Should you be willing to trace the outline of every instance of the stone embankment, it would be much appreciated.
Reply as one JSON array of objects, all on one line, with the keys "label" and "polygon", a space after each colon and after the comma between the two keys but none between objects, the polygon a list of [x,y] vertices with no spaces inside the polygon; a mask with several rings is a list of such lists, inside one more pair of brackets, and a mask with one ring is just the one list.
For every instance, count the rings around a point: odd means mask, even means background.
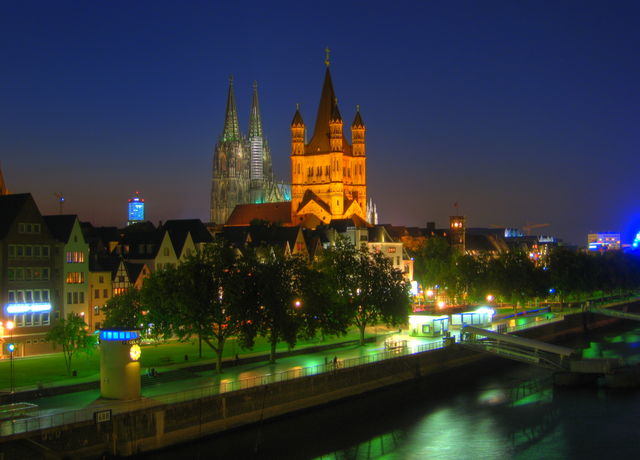
[{"label": "stone embankment", "polygon": [[[446,347],[348,368],[338,368],[333,371],[226,393],[217,394],[197,399],[143,408],[113,415],[104,421],[95,420],[44,429],[4,439],[5,443],[0,445],[0,450],[19,452],[20,446],[28,445],[30,449],[39,449],[38,455],[56,457],[63,453],[73,458],[99,456],[103,454],[130,455],[164,447],[306,409],[404,382],[449,371],[446,379],[456,378],[456,370],[479,361],[496,359],[467,350],[454,344]],[[600,317],[585,312],[568,315],[563,320],[519,331],[517,335],[545,341],[554,341],[613,323],[616,318]],[[630,311],[639,311],[640,301],[623,306]],[[26,438],[30,442],[20,442]],[[4,458],[14,458],[10,454]],[[468,374],[460,373],[461,378]]]}]

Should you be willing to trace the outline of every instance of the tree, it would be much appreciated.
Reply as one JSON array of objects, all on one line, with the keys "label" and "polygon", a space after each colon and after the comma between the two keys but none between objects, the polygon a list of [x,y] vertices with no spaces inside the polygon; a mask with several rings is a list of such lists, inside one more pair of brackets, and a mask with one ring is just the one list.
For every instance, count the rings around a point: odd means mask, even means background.
[{"label": "tree", "polygon": [[291,348],[295,346],[299,332],[303,325],[301,280],[304,264],[301,258],[295,256],[291,257],[280,255],[275,248],[268,248],[263,259],[257,263],[255,267],[257,303],[256,329],[270,342],[270,362],[274,364],[277,343],[284,340]]},{"label": "tree", "polygon": [[484,277],[483,264],[477,259],[469,255],[460,255],[454,257],[452,265],[449,288],[449,294],[461,301],[463,300],[469,302],[478,301],[482,301],[486,293],[486,289],[484,285]]},{"label": "tree", "polygon": [[216,242],[207,245],[200,251],[188,258],[178,267],[156,272],[145,281],[142,291],[143,305],[149,311],[148,320],[152,323],[155,334],[167,337],[174,336],[183,341],[195,336],[214,350],[217,358],[216,370],[221,373],[222,359],[225,343],[229,337],[246,332],[246,321],[251,317],[245,286],[252,274],[242,270],[245,265],[239,263],[235,250],[221,242]]},{"label": "tree", "polygon": [[71,376],[71,366],[73,356],[77,353],[90,353],[96,345],[96,337],[88,332],[88,327],[81,316],[73,313],[69,313],[66,319],[62,318],[56,322],[46,335],[46,340],[53,343],[54,347],[61,346],[63,352],[67,374]]},{"label": "tree", "polygon": [[522,302],[529,298],[543,294],[544,292],[541,284],[540,269],[536,268],[532,260],[524,252],[517,250],[512,250],[505,253],[501,254],[496,258],[490,260],[487,265],[487,288],[499,297],[505,300],[517,303]]},{"label": "tree", "polygon": [[448,242],[444,237],[436,236],[426,240],[415,254],[414,267],[414,272],[416,277],[424,288],[437,286],[446,287],[450,281],[454,254]]},{"label": "tree", "polygon": [[114,296],[108,300],[103,310],[106,316],[103,327],[108,328],[139,329],[143,325],[145,321],[140,299],[140,294],[138,290],[134,288],[130,288],[122,294]]},{"label": "tree", "polygon": [[366,327],[381,321],[387,324],[396,325],[406,323],[411,303],[409,292],[409,286],[404,279],[402,273],[394,268],[392,262],[381,253],[371,253],[365,248],[358,250],[345,240],[338,240],[335,247],[324,252],[325,262],[330,268],[331,281],[342,302],[349,310],[352,324],[358,328],[360,333],[360,344],[363,345]]},{"label": "tree", "polygon": [[345,335],[350,324],[351,314],[348,303],[342,301],[333,284],[329,266],[324,263],[325,259],[323,257],[315,267],[303,266],[300,283],[303,288],[301,295],[302,305],[304,336],[310,338],[315,337],[318,331],[324,336],[329,335]]}]

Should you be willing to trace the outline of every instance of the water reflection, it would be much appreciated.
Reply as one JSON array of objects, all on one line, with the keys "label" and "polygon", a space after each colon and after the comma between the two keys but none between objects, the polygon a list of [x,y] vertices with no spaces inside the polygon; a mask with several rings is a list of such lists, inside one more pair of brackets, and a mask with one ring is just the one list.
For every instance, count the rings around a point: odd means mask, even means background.
[{"label": "water reflection", "polygon": [[[328,459],[344,460],[385,459],[530,459],[637,458],[636,439],[640,433],[637,416],[640,411],[640,391],[624,392],[600,389],[557,390],[552,387],[549,372],[528,366],[496,364],[497,368],[489,369],[485,363],[479,368],[464,368],[463,375],[435,376],[295,416],[237,431],[152,455],[152,458],[172,459],[176,457],[229,458]],[[590,336],[583,354],[589,357],[623,357],[630,363],[640,361],[636,348],[640,340],[640,326],[635,329],[601,337]]]}]

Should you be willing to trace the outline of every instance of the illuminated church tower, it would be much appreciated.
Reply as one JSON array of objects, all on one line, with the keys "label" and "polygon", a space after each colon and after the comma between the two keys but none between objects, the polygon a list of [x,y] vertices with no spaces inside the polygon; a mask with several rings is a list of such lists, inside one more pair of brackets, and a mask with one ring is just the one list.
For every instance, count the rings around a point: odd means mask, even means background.
[{"label": "illuminated church tower", "polygon": [[248,140],[250,151],[250,199],[249,203],[262,203],[276,201],[280,201],[281,197],[276,197],[277,190],[274,185],[271,156],[267,141],[264,135],[259,107],[257,88],[257,82],[253,83],[253,96],[249,124],[249,133]]},{"label": "illuminated church tower", "polygon": [[223,132],[214,150],[210,216],[211,221],[220,224],[224,224],[236,205],[243,204],[283,201],[282,192],[273,179],[271,154],[263,130],[258,100],[257,83],[253,84],[253,98],[250,117],[248,138],[241,134],[238,119],[233,86],[233,79],[230,79],[225,119]]},{"label": "illuminated church tower", "polygon": [[225,222],[237,204],[249,202],[249,183],[250,177],[248,151],[246,141],[241,135],[239,126],[233,87],[233,78],[230,78],[223,133],[215,147],[214,151],[210,217],[212,222],[221,224]]},{"label": "illuminated church tower", "polygon": [[292,166],[291,205],[291,223],[312,226],[319,223],[328,223],[332,220],[356,217],[366,222],[367,212],[366,179],[365,134],[366,129],[358,108],[351,129],[352,145],[344,138],[343,123],[332,83],[327,49],[326,72],[312,138],[309,143],[305,143],[305,135],[306,127],[298,108],[291,123],[292,145],[291,162]]}]

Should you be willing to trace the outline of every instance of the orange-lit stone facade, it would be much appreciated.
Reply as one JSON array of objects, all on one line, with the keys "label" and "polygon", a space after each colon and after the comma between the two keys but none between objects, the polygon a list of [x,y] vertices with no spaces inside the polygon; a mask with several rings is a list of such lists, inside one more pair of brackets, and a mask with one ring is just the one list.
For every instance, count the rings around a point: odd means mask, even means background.
[{"label": "orange-lit stone facade", "polygon": [[349,218],[356,215],[366,222],[366,171],[365,126],[358,110],[351,127],[352,145],[346,140],[343,130],[343,122],[339,112],[331,81],[328,67],[326,75],[313,137],[309,143],[305,143],[306,126],[298,110],[295,115],[291,125],[292,143],[291,163],[292,169],[292,224],[304,224],[312,215],[323,223],[328,223],[334,219]]}]

